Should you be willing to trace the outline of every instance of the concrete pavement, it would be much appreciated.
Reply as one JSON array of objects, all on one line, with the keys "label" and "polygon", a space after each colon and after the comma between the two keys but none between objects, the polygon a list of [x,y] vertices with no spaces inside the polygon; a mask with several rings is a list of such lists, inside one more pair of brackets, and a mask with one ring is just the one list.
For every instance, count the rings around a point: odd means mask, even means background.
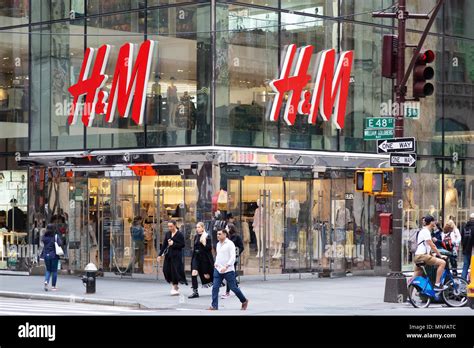
[{"label": "concrete pavement", "polygon": [[[249,306],[246,312],[240,311],[240,304],[236,296],[223,300],[219,300],[219,312],[206,311],[211,301],[211,289],[199,289],[200,299],[187,299],[191,292],[190,286],[180,286],[181,296],[169,296],[170,286],[163,281],[97,278],[97,293],[87,295],[79,277],[60,276],[58,282],[59,292],[43,291],[43,276],[0,276],[0,297],[9,297],[110,305],[147,309],[152,314],[165,314],[174,315],[178,314],[197,315],[210,314],[293,315],[458,315],[473,315],[474,311],[467,307],[461,308],[449,308],[439,304],[433,304],[427,309],[416,309],[407,303],[394,304],[383,302],[385,277],[368,277],[358,276],[338,278],[312,278],[288,280],[288,276],[266,281],[259,279],[242,277],[241,289],[249,300]],[[220,295],[225,291],[222,287]]]}]

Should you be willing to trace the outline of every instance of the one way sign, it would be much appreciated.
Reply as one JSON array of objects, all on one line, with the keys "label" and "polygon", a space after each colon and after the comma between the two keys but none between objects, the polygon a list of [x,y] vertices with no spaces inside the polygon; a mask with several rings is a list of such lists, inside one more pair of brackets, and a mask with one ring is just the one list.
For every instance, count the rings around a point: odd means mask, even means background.
[{"label": "one way sign", "polygon": [[416,167],[417,154],[394,153],[390,153],[390,166],[395,167]]},{"label": "one way sign", "polygon": [[377,140],[377,153],[381,153],[404,152],[416,152],[416,143],[415,138],[412,137],[408,138],[398,138],[382,140]]}]

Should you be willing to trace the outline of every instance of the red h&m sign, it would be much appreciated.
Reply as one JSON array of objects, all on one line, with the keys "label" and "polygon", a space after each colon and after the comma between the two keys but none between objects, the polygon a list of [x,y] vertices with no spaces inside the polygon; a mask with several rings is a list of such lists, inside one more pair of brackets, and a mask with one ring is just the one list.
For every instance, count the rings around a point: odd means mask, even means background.
[{"label": "red h&m sign", "polygon": [[88,127],[92,125],[95,115],[106,114],[106,122],[112,122],[117,108],[121,117],[127,118],[133,101],[132,114],[132,119],[138,126],[143,124],[145,104],[146,87],[149,80],[154,45],[155,41],[147,40],[141,44],[135,64],[133,61],[135,45],[127,42],[120,48],[111,87],[110,94],[102,90],[108,78],[105,72],[111,47],[110,45],[103,45],[97,51],[94,63],[93,64],[95,48],[87,48],[85,54],[78,81],[68,89],[73,97],[73,101],[68,120],[69,125],[75,124],[81,109],[77,104],[82,102],[82,123]]},{"label": "red h&m sign", "polygon": [[[270,113],[270,121],[277,121],[279,116],[285,93],[289,93],[284,114],[284,121],[289,125],[294,125],[297,113],[308,116],[308,123],[315,124],[319,112],[324,121],[328,121],[334,112],[335,117],[333,121],[338,129],[343,129],[353,57],[353,51],[342,51],[336,67],[336,53],[334,49],[322,51],[317,56],[317,64],[315,71],[314,89],[312,94],[305,88],[312,78],[308,71],[314,47],[310,45],[302,47],[297,52],[296,45],[290,44],[287,50],[279,79],[270,82],[270,86],[276,93]],[[293,75],[290,76],[295,56],[298,56]]]}]

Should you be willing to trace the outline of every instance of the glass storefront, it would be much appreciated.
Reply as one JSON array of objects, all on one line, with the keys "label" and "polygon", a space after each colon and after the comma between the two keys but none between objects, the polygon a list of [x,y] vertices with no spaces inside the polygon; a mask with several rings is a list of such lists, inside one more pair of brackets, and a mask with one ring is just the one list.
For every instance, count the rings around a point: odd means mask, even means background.
[{"label": "glass storefront", "polygon": [[[301,164],[297,159],[301,151],[342,152],[375,155],[375,142],[364,140],[364,119],[384,115],[393,105],[393,83],[381,76],[382,36],[395,33],[394,20],[373,18],[370,13],[377,10],[394,11],[396,3],[390,0],[357,1],[353,0],[224,1],[146,0],[105,2],[93,0],[22,1],[0,0],[0,215],[12,208],[11,198],[27,216],[25,231],[33,243],[45,224],[56,218],[68,243],[68,270],[80,270],[89,260],[98,263],[104,272],[157,275],[156,253],[169,220],[175,218],[186,236],[185,266],[189,268],[190,247],[196,221],[205,221],[209,230],[216,219],[215,195],[225,191],[227,200],[216,207],[234,216],[246,248],[240,267],[243,274],[268,274],[306,271],[343,273],[347,271],[383,268],[389,237],[380,234],[380,213],[392,212],[392,200],[365,196],[353,190],[354,169],[369,165],[363,162],[354,165],[313,162]],[[467,0],[445,2],[423,46],[436,52],[434,95],[420,101],[421,118],[405,121],[405,136],[417,137],[418,166],[403,173],[403,266],[411,269],[408,240],[428,212],[444,222],[451,217],[460,228],[473,211],[472,172],[473,154],[474,32],[469,23],[474,14],[474,6]],[[279,76],[287,45],[313,45],[316,51],[309,68],[314,70],[316,53],[324,49],[353,50],[354,54],[344,130],[318,117],[315,124],[310,124],[299,114],[294,126],[288,127],[281,116],[276,123],[267,119],[275,94],[268,83]],[[86,47],[111,46],[104,91],[110,92],[118,51],[127,42],[139,45],[146,39],[156,40],[146,92],[144,123],[139,125],[117,114],[111,123],[97,115],[91,128],[79,122],[71,126],[67,120],[72,97],[67,89],[78,81]],[[230,160],[199,159],[197,173],[178,167],[192,147],[233,148],[245,158],[244,148],[290,151],[294,158],[285,163],[256,166]],[[163,148],[177,148],[169,157],[156,156],[144,162],[152,167],[173,163],[177,166],[156,172],[130,169],[136,159],[126,151],[155,152]],[[129,228],[135,216],[143,216],[146,239],[144,249],[136,251]],[[407,41],[416,44],[425,21],[412,21],[408,26]],[[436,1],[411,1],[409,11],[429,13]],[[27,156],[29,169],[16,167],[15,158]],[[120,153],[128,161],[106,159],[109,152]],[[100,162],[97,155],[87,155],[102,150]],[[411,78],[406,86],[411,94]]]}]

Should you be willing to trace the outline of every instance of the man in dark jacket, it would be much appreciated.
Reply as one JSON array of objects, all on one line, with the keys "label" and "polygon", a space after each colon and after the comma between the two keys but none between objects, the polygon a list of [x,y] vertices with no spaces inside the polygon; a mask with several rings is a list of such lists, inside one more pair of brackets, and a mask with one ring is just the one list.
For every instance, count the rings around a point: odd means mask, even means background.
[{"label": "man in dark jacket", "polygon": [[461,234],[462,238],[461,241],[464,258],[464,262],[463,269],[461,277],[467,280],[467,276],[471,260],[472,253],[473,239],[472,234],[474,231],[474,213],[470,213],[470,218],[463,229]]}]

